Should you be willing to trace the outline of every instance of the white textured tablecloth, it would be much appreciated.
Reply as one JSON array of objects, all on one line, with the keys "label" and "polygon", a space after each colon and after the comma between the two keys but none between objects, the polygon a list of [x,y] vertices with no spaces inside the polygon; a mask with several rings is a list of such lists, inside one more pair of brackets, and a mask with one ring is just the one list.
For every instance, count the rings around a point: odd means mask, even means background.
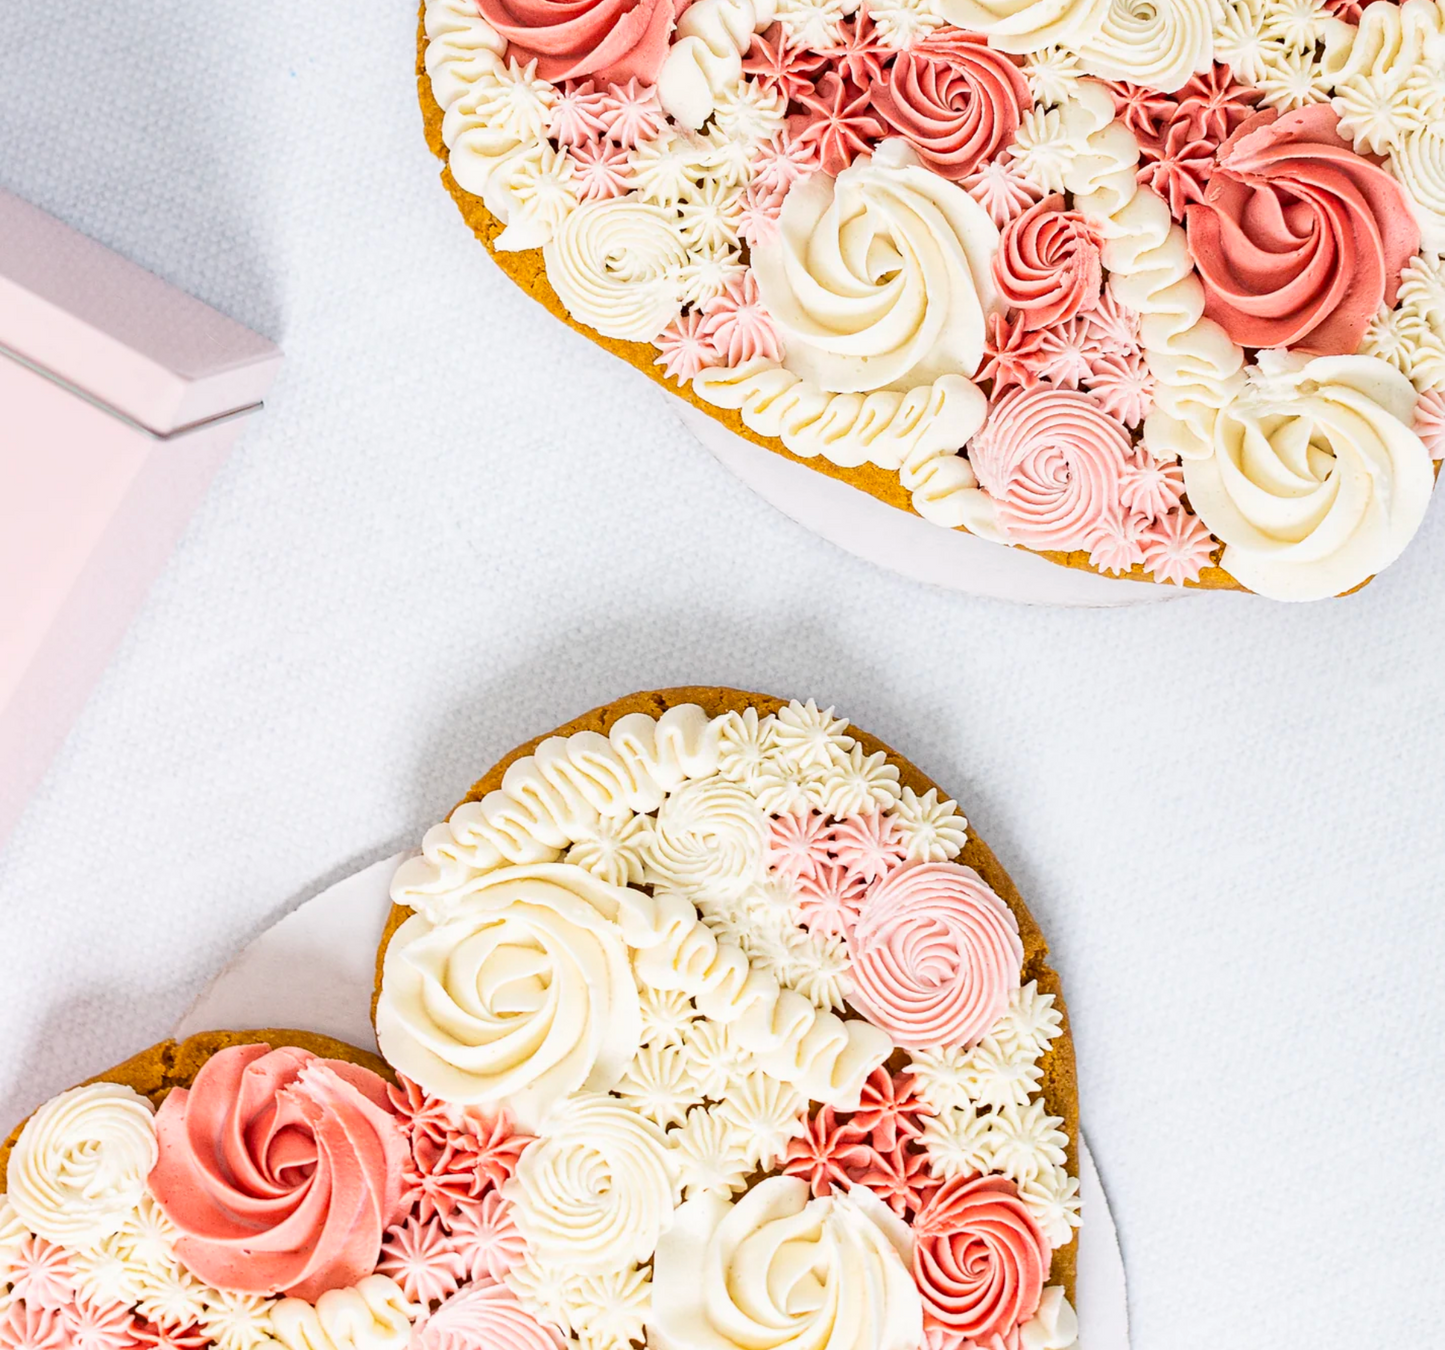
[{"label": "white textured tablecloth", "polygon": [[0,7],[0,182],[282,343],[289,360],[263,419],[246,435],[0,861],[5,991],[0,1003],[0,1122],[159,1037],[240,943],[322,884],[413,841],[501,751],[599,702],[641,686],[723,682],[831,701],[949,785],[1017,880],[1050,938],[1071,1000],[1086,1125],[1122,1231],[1139,1347],[1199,1350],[1434,1344],[1445,1316],[1441,1021],[1445,1021],[1445,514],[1438,503],[1407,557],[1358,597],[1295,609],[1228,595],[1127,612],[1044,612],[944,595],[875,571],[808,536],[735,483],[678,426],[661,392],[545,316],[494,269],[440,187],[415,106],[410,3],[258,0],[238,4],[9,2]]}]

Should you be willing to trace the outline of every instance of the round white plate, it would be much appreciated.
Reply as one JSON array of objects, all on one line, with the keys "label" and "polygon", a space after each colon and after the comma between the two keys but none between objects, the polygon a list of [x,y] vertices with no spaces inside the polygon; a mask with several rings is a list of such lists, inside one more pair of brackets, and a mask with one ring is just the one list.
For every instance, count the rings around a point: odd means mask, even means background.
[{"label": "round white plate", "polygon": [[861,491],[747,441],[687,402],[670,400],[684,425],[733,473],[774,507],[831,543],[874,564],[909,577],[973,595],[1028,603],[1079,606],[1119,606],[1167,601],[1191,593],[1179,587],[1121,580],[1059,566],[1023,550],[1004,547],[962,532],[944,529],[883,503]]},{"label": "round white plate", "polygon": [[[289,914],[250,943],[213,981],[177,1024],[173,1034],[178,1040],[201,1031],[277,1027],[316,1031],[363,1048],[376,1048],[370,1017],[376,952],[390,907],[389,882],[405,853],[380,861],[340,881]],[[1125,1275],[1114,1222],[1087,1144],[1080,1138],[1080,1185],[1085,1222],[1080,1234],[1078,1277],[1079,1350],[1129,1350]]]}]

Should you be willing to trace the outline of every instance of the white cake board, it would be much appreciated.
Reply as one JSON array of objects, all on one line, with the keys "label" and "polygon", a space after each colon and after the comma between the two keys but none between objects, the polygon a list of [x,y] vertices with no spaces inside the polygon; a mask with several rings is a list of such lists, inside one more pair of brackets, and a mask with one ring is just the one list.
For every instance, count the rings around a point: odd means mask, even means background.
[{"label": "white cake board", "polygon": [[672,400],[683,424],[733,473],[774,507],[831,543],[874,564],[916,580],[983,597],[1038,604],[1108,607],[1169,601],[1193,593],[1181,587],[1122,580],[1060,566],[1020,549],[1005,547],[959,531],[944,529],[886,504],[857,489],[747,441],[689,403]]},{"label": "white cake board", "polygon": [[[376,1044],[370,1017],[377,947],[390,909],[389,883],[406,853],[380,861],[340,881],[289,914],[255,939],[219,974],[178,1023],[172,1034],[178,1039],[206,1030],[243,1030],[270,1027],[310,1030],[374,1051]],[[1080,1186],[1085,1223],[1080,1232],[1078,1279],[1079,1350],[1130,1350],[1124,1268],[1114,1223],[1087,1143],[1080,1137]]]}]

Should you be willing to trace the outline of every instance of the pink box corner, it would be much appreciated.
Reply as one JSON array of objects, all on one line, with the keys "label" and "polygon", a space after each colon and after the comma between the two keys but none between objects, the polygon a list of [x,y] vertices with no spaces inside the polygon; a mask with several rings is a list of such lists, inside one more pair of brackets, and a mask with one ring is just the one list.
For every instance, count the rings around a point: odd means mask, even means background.
[{"label": "pink box corner", "polygon": [[274,344],[28,204],[0,191],[0,748],[0,840],[3,844],[225,457],[280,368],[281,352]]}]

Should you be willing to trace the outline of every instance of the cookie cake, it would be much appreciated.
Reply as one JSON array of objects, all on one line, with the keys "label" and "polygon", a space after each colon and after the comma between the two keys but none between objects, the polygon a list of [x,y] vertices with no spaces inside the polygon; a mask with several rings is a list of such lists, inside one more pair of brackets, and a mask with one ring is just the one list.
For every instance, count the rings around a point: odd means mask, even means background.
[{"label": "cookie cake", "polygon": [[1445,442],[1445,0],[800,0],[424,0],[416,72],[428,139],[462,215],[508,275],[554,313],[732,431],[933,523],[1119,579],[1317,599],[1352,591],[1397,558],[1421,525]]},{"label": "cookie cake", "polygon": [[162,1045],[43,1105],[0,1150],[0,1346],[7,1350],[260,1350],[467,1350],[471,1348],[747,1350],[1062,1350],[1075,1344],[1078,1118],[1072,1039],[1045,941],[1008,877],[947,796],[914,766],[828,709],[730,690],[697,688],[639,694],[591,712],[499,761],[394,876],[372,1010],[382,1057],[300,1031],[213,1032]]}]

